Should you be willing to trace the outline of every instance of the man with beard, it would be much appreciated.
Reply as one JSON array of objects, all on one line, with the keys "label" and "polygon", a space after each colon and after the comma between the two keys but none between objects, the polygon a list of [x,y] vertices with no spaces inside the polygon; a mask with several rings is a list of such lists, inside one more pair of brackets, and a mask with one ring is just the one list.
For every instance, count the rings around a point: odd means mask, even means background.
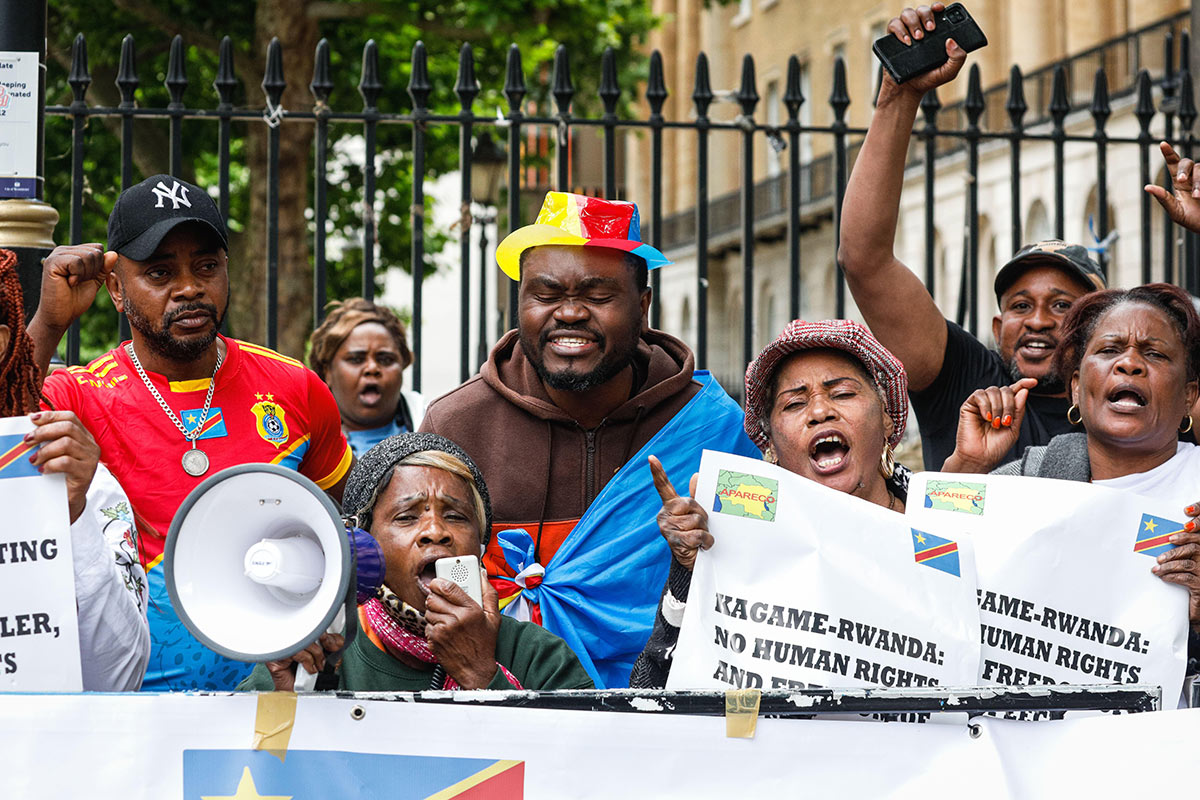
[{"label": "man with beard", "polygon": [[43,371],[66,328],[90,306],[101,283],[105,283],[117,309],[127,314],[133,338],[84,367],[74,366],[48,376],[43,387],[43,407],[74,411],[99,444],[102,460],[129,495],[139,534],[139,556],[149,578],[152,654],[143,689],[233,689],[252,666],[225,659],[194,640],[173,611],[163,578],[162,549],[173,516],[186,495],[207,477],[236,464],[259,462],[282,464],[303,473],[339,500],[352,460],[334,401],[325,384],[301,363],[262,347],[222,336],[218,332],[229,303],[226,226],[214,202],[201,188],[165,175],[155,175],[120,194],[109,220],[107,253],[98,243],[56,248],[44,261],[40,305],[28,328],[35,345],[35,357]]},{"label": "man with beard", "polygon": [[[961,406],[975,390],[998,386],[997,392],[1028,392],[1020,434],[1014,449],[1002,462],[1018,458],[1028,445],[1045,445],[1053,436],[1071,430],[1065,387],[1051,367],[1058,327],[1074,300],[1082,294],[1105,287],[1104,274],[1082,246],[1049,240],[1023,247],[996,275],[994,286],[1000,309],[991,326],[998,353],[989,349],[968,332],[944,318],[919,278],[893,252],[909,139],[923,93],[953,80],[965,62],[966,53],[951,40],[946,44],[947,64],[897,85],[885,71],[872,121],[849,180],[842,208],[839,261],[856,304],[878,340],[901,360],[908,375],[910,396],[920,428],[926,469],[940,469],[954,448]],[[944,8],[939,3],[908,10],[890,22],[889,31],[910,45],[935,27],[934,13]],[[993,420],[995,426],[1013,424],[1010,418]]]},{"label": "man with beard", "polygon": [[697,468],[702,448],[759,455],[741,429],[741,412],[706,372],[695,372],[693,354],[681,340],[649,328],[647,270],[669,263],[659,251],[641,243],[636,205],[551,191],[534,224],[512,232],[498,245],[496,257],[501,269],[519,284],[518,328],[499,340],[477,376],[430,404],[420,430],[441,434],[462,446],[481,469],[494,498],[494,526],[484,559],[506,614],[542,623],[569,642],[599,686],[626,685],[631,665],[648,637],[669,559],[654,518],[660,508],[645,457],[652,453],[672,461],[668,468],[685,485]]}]

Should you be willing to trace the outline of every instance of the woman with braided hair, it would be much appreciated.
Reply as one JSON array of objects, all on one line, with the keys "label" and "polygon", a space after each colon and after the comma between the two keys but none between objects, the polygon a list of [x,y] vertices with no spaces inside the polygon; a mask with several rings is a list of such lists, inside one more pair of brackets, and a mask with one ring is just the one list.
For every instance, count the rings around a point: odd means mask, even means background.
[{"label": "woman with braided hair", "polygon": [[146,576],[136,556],[135,528],[131,510],[122,488],[99,461],[99,446],[73,412],[58,410],[38,411],[40,375],[34,361],[33,344],[26,331],[22,295],[13,252],[0,249],[0,416],[10,417],[28,414],[35,427],[24,439],[37,448],[29,459],[42,473],[63,473],[67,488],[83,686],[88,691],[135,691],[140,687],[151,650],[146,615]]},{"label": "woman with braided hair", "polygon": [[6,416],[21,414],[36,408],[40,390],[40,374],[34,362],[32,344],[25,329],[22,293],[16,269],[16,256],[9,250],[0,250],[0,338],[0,352],[5,353],[0,363],[0,400]]}]

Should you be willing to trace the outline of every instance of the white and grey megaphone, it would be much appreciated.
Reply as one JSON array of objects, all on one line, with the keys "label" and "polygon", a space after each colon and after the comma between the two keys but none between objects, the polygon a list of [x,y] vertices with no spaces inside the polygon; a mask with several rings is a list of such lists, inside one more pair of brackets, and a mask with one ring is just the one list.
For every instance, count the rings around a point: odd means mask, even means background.
[{"label": "white and grey megaphone", "polygon": [[[165,582],[174,609],[192,634],[208,648],[237,661],[262,662],[291,656],[318,639],[325,630],[341,628],[336,618],[343,617],[347,645],[356,632],[356,603],[374,594],[384,579],[384,558],[377,542],[362,530],[346,527],[331,499],[309,479],[290,469],[269,464],[246,464],[224,469],[202,482],[188,496],[173,519],[164,548]],[[307,672],[298,670],[297,690],[310,688],[315,676],[304,685]]]}]

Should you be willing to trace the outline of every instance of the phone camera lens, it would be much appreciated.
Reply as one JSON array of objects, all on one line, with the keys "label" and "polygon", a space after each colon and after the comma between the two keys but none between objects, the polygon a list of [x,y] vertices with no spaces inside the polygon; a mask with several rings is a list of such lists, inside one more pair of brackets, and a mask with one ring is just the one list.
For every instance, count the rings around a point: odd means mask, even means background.
[{"label": "phone camera lens", "polygon": [[956,23],[962,22],[964,18],[961,9],[952,9],[947,12],[946,16],[947,22]]}]

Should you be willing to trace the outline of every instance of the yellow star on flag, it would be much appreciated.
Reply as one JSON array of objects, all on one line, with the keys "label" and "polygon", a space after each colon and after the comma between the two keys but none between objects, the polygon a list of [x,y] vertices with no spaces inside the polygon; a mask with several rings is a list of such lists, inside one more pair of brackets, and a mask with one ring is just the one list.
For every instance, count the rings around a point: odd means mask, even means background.
[{"label": "yellow star on flag", "polygon": [[253,780],[249,766],[243,768],[244,770],[235,794],[231,796],[202,796],[201,800],[292,800],[292,796],[264,796],[259,794]]},{"label": "yellow star on flag", "polygon": [[190,424],[194,425],[197,420],[195,414],[187,414],[187,420]]},{"label": "yellow star on flag", "polygon": [[922,534],[918,532],[916,536],[917,542],[920,544],[924,544],[926,540]]},{"label": "yellow star on flag", "polygon": [[1150,532],[1154,532],[1158,524],[1151,520],[1146,520],[1145,525],[1146,531]]}]

